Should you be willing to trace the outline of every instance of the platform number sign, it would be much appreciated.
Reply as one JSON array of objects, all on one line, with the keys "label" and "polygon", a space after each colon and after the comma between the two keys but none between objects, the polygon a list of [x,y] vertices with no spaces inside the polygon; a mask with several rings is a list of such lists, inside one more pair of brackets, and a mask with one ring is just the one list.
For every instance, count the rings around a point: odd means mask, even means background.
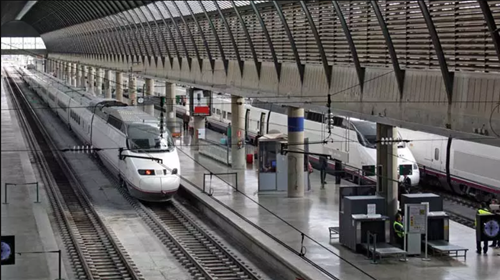
[{"label": "platform number sign", "polygon": [[15,264],[15,236],[1,236],[1,265],[11,265]]}]

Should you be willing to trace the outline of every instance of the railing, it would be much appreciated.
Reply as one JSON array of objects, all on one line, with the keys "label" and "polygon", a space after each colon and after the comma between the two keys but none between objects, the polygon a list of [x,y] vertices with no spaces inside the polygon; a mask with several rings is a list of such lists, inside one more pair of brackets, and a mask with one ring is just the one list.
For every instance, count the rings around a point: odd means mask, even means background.
[{"label": "railing", "polygon": [[205,139],[199,139],[199,153],[203,155],[218,161],[226,165],[231,166],[231,151],[228,145],[224,145],[211,140]]}]

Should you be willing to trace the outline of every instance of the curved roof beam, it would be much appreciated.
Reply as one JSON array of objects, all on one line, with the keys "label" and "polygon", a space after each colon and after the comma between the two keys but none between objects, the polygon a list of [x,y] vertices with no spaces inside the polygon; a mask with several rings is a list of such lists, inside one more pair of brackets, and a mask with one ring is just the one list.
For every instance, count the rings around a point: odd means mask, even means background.
[{"label": "curved roof beam", "polygon": [[316,42],[321,58],[324,70],[328,85],[328,88],[332,87],[331,86],[332,68],[328,63],[321,39],[318,33],[316,26],[312,17],[304,1],[300,1],[300,3],[301,7],[307,18],[312,32]]},{"label": "curved roof beam", "polygon": [[[109,1],[109,3],[111,3],[115,5],[115,7],[118,7],[118,3],[120,8],[115,9],[119,12],[114,15],[121,19],[123,19],[128,22],[128,26],[131,34],[128,36],[133,35],[135,38],[135,42],[137,42],[137,44],[134,43],[131,39],[132,38],[125,38],[128,39],[127,43],[132,45],[134,47],[135,53],[135,57],[138,59],[143,56],[143,54],[140,48],[139,44],[139,40],[137,36],[138,30],[138,29],[137,25],[128,18],[125,14],[125,13],[133,19],[133,17],[128,13],[126,8],[122,5],[122,1]],[[132,57],[132,63],[136,62],[133,59],[134,54]],[[128,62],[128,56],[127,58],[127,64]],[[131,29],[134,28],[135,30]],[[122,15],[119,14],[121,13]]]},{"label": "curved roof beam", "polygon": [[226,77],[228,73],[228,60],[226,59],[224,51],[219,37],[212,20],[208,14],[202,2],[203,1],[198,0],[198,3],[199,5],[202,9],[204,13],[204,14],[208,21],[217,43],[222,61],[224,66]]},{"label": "curved roof beam", "polygon": [[278,82],[279,80],[280,82],[281,67],[281,63],[279,63],[274,47],[273,43],[270,36],[266,26],[254,2],[255,1],[250,1],[251,6],[260,24],[266,38],[266,40],[270,49],[274,64],[277,75]]},{"label": "curved roof beam", "polygon": [[202,70],[203,62],[201,58],[194,38],[192,34],[191,30],[182,13],[176,2],[177,1],[169,1],[172,3],[184,24],[188,33],[189,38],[190,38],[194,49],[196,54],[200,69],[200,71]]},{"label": "curved roof beam", "polygon": [[361,93],[363,93],[364,83],[365,72],[365,68],[361,66],[355,45],[351,35],[351,33],[347,24],[344,16],[340,6],[337,1],[332,1],[335,11],[340,21],[349,46],[357,74]]},{"label": "curved roof beam", "polygon": [[[191,64],[192,60],[190,56],[185,42],[179,27],[177,24],[176,20],[174,19],[169,7],[166,5],[164,1],[160,1],[160,3],[162,3],[164,8],[167,12],[172,23],[177,31],[177,33],[181,41],[182,46],[183,46],[186,58],[188,62],[188,65],[190,71],[191,69]],[[179,65],[182,70],[182,65],[181,61],[179,61]],[[182,17],[182,14],[179,15]]]},{"label": "curved roof beam", "polygon": [[[110,17],[116,24],[119,28],[123,27],[123,35],[121,31],[118,35],[122,35],[122,44],[128,46],[129,50],[129,54],[125,53],[122,54],[122,60],[128,63],[130,56],[131,58],[134,54],[138,57],[138,53],[135,44],[132,43],[131,38],[131,33],[133,33],[132,26],[131,28],[130,23],[127,25],[122,22],[120,18],[123,20],[123,17],[120,17],[119,14],[121,11],[115,4],[113,1],[102,1],[103,4],[107,5],[110,10],[112,11],[112,15]],[[128,19],[124,19],[127,21],[128,23]]]},{"label": "curved roof beam", "polygon": [[[148,11],[150,15],[153,20],[151,21],[155,23],[157,33],[158,33],[161,35],[162,43],[165,47],[168,55],[170,58],[170,52],[168,48],[167,41],[165,37],[163,32],[161,32],[161,28],[159,27],[158,23],[153,14],[148,4],[147,6],[143,0],[144,6]],[[163,57],[160,45],[159,46],[159,42],[157,39],[158,49],[159,55],[154,58],[156,67],[158,64],[158,57]],[[162,63],[163,67],[165,66],[164,61],[165,63],[164,59],[162,59]]]},{"label": "curved roof beam", "polygon": [[[173,47],[177,57],[179,63],[179,67],[181,67],[182,63],[182,59],[181,57],[174,38],[169,26],[166,22],[164,17],[159,8],[157,4],[157,1],[154,1],[153,3],[163,22],[164,26],[168,33],[172,42]],[[171,67],[173,67],[173,57],[170,56],[169,58]]]},{"label": "curved roof beam", "polygon": [[261,62],[258,61],[257,55],[254,46],[253,42],[246,26],[245,22],[241,16],[237,7],[235,3],[231,2],[235,12],[242,26],[246,37],[249,44],[257,72],[258,77],[260,80],[261,66]]},{"label": "curved roof beam", "polygon": [[439,62],[448,99],[448,103],[451,104],[452,100],[453,92],[453,82],[454,74],[448,70],[447,64],[443,50],[436,30],[430,14],[426,3],[423,1],[417,1],[419,5],[420,9],[422,13],[432,40],[433,45]]},{"label": "curved roof beam", "polygon": [[[113,29],[118,29],[113,21],[112,23],[111,17],[107,16],[109,13],[107,7],[101,3],[102,1],[95,3],[100,6],[95,8],[95,9],[102,12],[102,17],[95,21],[99,21],[104,22],[99,33],[104,37],[107,45],[112,45],[111,50],[109,53],[111,57],[116,58],[121,52],[126,53],[120,49],[122,44],[118,44],[115,39],[107,35],[113,32],[120,33]],[[108,23],[112,26],[106,26],[105,23]],[[120,39],[122,38],[117,38]]]},{"label": "curved roof beam", "polygon": [[[69,5],[75,4],[80,6],[81,8],[76,10],[79,10],[87,16],[87,18],[80,18],[80,22],[85,22],[90,25],[97,30],[93,32],[91,30],[90,34],[92,34],[91,40],[92,40],[98,44],[100,44],[99,38],[100,34],[99,29],[102,29],[99,23],[95,22],[91,19],[94,18],[88,12],[89,10],[82,7],[80,5],[81,2],[75,1],[68,2],[68,4]],[[102,14],[100,9],[95,9],[97,8],[93,5],[88,6],[93,10],[94,14],[94,15],[98,15],[101,16]],[[80,29],[82,34],[86,32],[83,29],[83,25],[75,25],[78,27],[76,28],[81,27]],[[103,36],[105,41],[107,40],[107,36]],[[101,48],[106,49],[108,48],[104,46]],[[107,43],[102,43],[105,45],[109,44],[106,42]],[[74,14],[78,14],[81,16],[79,12]]]},{"label": "curved roof beam", "polygon": [[295,41],[282,11],[280,4],[278,4],[278,2],[273,0],[273,4],[281,20],[289,40],[290,45],[293,51],[295,60],[296,62],[299,73],[301,84],[303,83],[305,66],[301,63],[301,62],[295,42]]},{"label": "curved roof beam", "polygon": [[497,27],[495,21],[493,17],[488,3],[487,0],[478,0],[478,2],[483,14],[493,41],[499,62],[500,62],[500,31]]},{"label": "curved roof beam", "polygon": [[225,26],[229,36],[235,52],[236,58],[238,62],[239,67],[241,76],[243,76],[244,65],[244,61],[243,60],[242,61],[240,56],[238,47],[234,39],[234,37],[229,25],[226,19],[221,10],[219,5],[216,0],[211,1],[213,2]]},{"label": "curved roof beam", "polygon": [[[127,32],[125,27],[120,24],[116,21],[116,15],[112,15],[107,17],[110,23],[114,26],[110,28],[110,32],[115,32],[116,34],[115,38],[121,42],[117,43],[118,47],[119,53],[116,54],[115,59],[116,61],[120,56],[124,61],[123,57],[128,57],[126,49],[127,50],[128,48],[128,52],[131,56],[133,52],[132,47],[123,37],[126,32]],[[108,14],[112,14],[112,8],[107,2],[109,1],[99,1],[98,3],[106,10]],[[115,41],[112,37],[111,41]]]},{"label": "curved roof beam", "polygon": [[[122,4],[127,4],[127,9],[124,11],[128,13],[133,21],[132,20],[133,25],[136,29],[135,35],[136,34],[141,37],[141,41],[143,45],[145,53],[143,53],[141,49],[139,49],[141,52],[141,56],[143,64],[145,61],[145,56],[150,57],[151,55],[149,51],[149,49],[143,35],[142,34],[141,29],[145,31],[145,28],[142,21],[139,17],[135,9],[130,3],[132,1],[121,1]],[[140,26],[140,30],[138,26],[138,24],[135,20],[134,15],[133,17],[132,12],[134,13],[138,20]],[[148,35],[148,40],[150,45],[152,45],[152,43]]]},{"label": "curved roof beam", "polygon": [[[186,0],[184,0],[184,3],[185,5],[188,9],[191,14],[193,20],[196,24],[202,38],[207,54],[211,66],[212,74],[214,71],[214,60],[212,56],[211,51],[209,47],[208,42],[206,39],[204,32],[201,27],[193,12],[191,7]],[[201,70],[201,65],[200,68]]]},{"label": "curved roof beam", "polygon": [[[151,42],[151,38],[152,30],[150,22],[142,9],[142,6],[145,5],[144,1],[140,1],[143,5],[139,5],[139,1],[134,1],[135,5],[136,3],[136,8],[131,9],[136,13],[137,17],[140,12],[144,18],[146,23],[149,30],[144,29],[144,32],[147,37],[150,44],[149,45],[150,48],[153,53],[153,57],[158,57],[160,53],[160,47],[159,43],[158,38],[157,36],[153,36],[156,43],[156,45],[157,49],[154,48],[154,44]],[[151,56],[148,56],[148,62],[150,66],[151,64]],[[142,19],[139,18],[139,21],[142,22]],[[139,13],[135,11],[137,11],[138,9]],[[155,58],[155,62],[157,61]],[[145,47],[147,48],[146,44]],[[158,54],[157,52],[158,49]],[[143,60],[144,62],[144,57]]]},{"label": "curved roof beam", "polygon": [[400,94],[400,98],[404,97],[403,96],[404,82],[405,74],[404,70],[401,69],[399,64],[397,55],[386,23],[381,13],[379,6],[375,0],[371,0],[370,3],[374,11],[385,39],[391,59],[397,82]]}]

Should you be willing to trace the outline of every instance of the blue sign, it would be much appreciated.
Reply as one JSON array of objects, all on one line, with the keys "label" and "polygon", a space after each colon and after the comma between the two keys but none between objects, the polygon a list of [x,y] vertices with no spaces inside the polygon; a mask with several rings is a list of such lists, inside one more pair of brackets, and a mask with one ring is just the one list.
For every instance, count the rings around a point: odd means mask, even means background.
[{"label": "blue sign", "polygon": [[1,236],[1,265],[11,265],[15,264],[15,236]]}]

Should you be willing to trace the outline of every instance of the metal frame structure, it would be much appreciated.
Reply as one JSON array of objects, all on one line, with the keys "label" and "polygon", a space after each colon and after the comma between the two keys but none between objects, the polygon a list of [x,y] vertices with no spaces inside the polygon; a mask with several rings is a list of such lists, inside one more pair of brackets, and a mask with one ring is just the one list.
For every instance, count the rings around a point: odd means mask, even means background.
[{"label": "metal frame structure", "polygon": [[[213,74],[216,59],[221,59],[227,76],[229,69],[229,54],[238,64],[242,76],[246,59],[251,59],[256,67],[258,80],[261,78],[262,63],[268,61],[273,63],[278,81],[281,81],[283,62],[295,62],[302,85],[304,81],[305,65],[322,63],[329,88],[333,78],[332,65],[354,65],[362,94],[365,81],[365,70],[367,66],[392,67],[402,100],[406,69],[440,69],[449,104],[452,104],[454,71],[475,71],[500,72],[500,34],[495,20],[500,14],[497,8],[499,0],[478,0],[464,4],[459,1],[442,1],[438,2],[373,0],[364,2],[346,1],[234,1],[230,4],[214,1],[155,1],[135,0],[125,1],[38,1],[22,19],[35,28],[45,41],[48,51],[55,53],[72,53],[76,55],[100,57],[105,59],[129,61],[147,57],[150,63],[154,56],[156,66],[160,56],[164,67],[167,57],[173,69],[173,56],[177,57],[181,67],[183,58],[187,59],[191,71],[191,60],[196,57],[201,70],[205,59],[209,61]],[[459,22],[465,19],[476,21],[468,26],[466,33]],[[455,39],[441,35],[451,31],[449,26],[455,26]],[[466,18],[470,11],[484,15],[473,19]],[[377,19],[379,30],[374,30],[370,17]],[[382,39],[386,45],[370,43]],[[418,22],[419,27],[410,26],[410,22]],[[254,28],[259,28],[263,32],[253,32]],[[455,43],[455,48],[443,46]],[[213,34],[205,34],[209,28]],[[444,10],[455,10],[454,14]],[[201,35],[198,41],[195,34]],[[221,37],[224,32],[228,37]]]}]

